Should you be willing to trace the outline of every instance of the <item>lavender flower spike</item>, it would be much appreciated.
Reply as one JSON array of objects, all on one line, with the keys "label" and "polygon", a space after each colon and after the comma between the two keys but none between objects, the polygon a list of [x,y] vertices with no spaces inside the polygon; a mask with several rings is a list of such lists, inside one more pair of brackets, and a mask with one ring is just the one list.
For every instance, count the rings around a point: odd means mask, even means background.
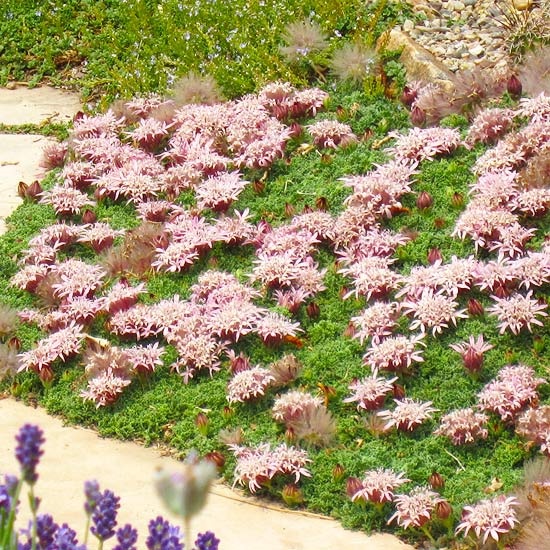
[{"label": "lavender flower spike", "polygon": [[173,526],[167,521],[160,516],[155,519],[150,521],[148,525],[149,536],[146,541],[146,548],[149,550],[183,550],[184,546],[181,541],[182,539],[182,534],[178,527]]},{"label": "lavender flower spike", "polygon": [[22,478],[27,482],[32,485],[37,481],[38,477],[36,470],[40,457],[43,453],[41,447],[45,440],[43,432],[37,425],[25,424],[21,428],[16,438],[17,444],[15,452],[16,457],[21,467]]},{"label": "lavender flower spike", "polygon": [[129,524],[127,524],[123,527],[118,529],[116,533],[116,536],[118,543],[112,550],[137,550],[137,546],[135,546],[138,538],[138,534],[136,529]]},{"label": "lavender flower spike", "polygon": [[100,541],[104,541],[114,536],[115,532],[114,528],[117,524],[116,518],[118,509],[120,506],[120,498],[115,496],[113,492],[109,490],[105,490],[101,495],[92,515],[93,526],[91,527],[91,531]]},{"label": "lavender flower spike", "polygon": [[199,533],[195,542],[195,546],[196,550],[218,550],[220,541],[219,539],[215,537],[214,532],[208,531],[204,533]]}]

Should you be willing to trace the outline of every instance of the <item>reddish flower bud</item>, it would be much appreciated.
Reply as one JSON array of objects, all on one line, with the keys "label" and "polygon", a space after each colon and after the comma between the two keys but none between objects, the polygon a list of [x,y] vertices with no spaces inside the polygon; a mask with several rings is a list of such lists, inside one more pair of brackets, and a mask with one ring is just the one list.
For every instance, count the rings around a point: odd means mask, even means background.
[{"label": "reddish flower bud", "polygon": [[405,388],[400,384],[394,383],[392,386],[392,393],[394,398],[397,399],[403,399],[406,395]]},{"label": "reddish flower bud", "polygon": [[405,86],[403,90],[403,92],[401,96],[401,102],[408,107],[412,107],[411,106],[416,99],[417,97],[417,93],[416,91],[411,89],[409,86]]},{"label": "reddish flower bud", "polygon": [[442,255],[439,249],[437,248],[432,248],[428,250],[427,258],[428,262],[432,265],[437,261],[441,261],[442,259]]},{"label": "reddish flower bud", "polygon": [[468,348],[463,355],[463,363],[465,368],[469,371],[473,373],[479,372],[483,363],[483,354],[475,350],[476,349]]},{"label": "reddish flower bud", "polygon": [[231,371],[233,375],[243,371],[248,370],[251,368],[249,357],[242,352],[240,352],[238,356],[231,356],[230,367]]},{"label": "reddish flower bud", "polygon": [[438,502],[435,507],[436,515],[439,519],[444,520],[448,518],[452,513],[452,507],[448,501],[444,500]]},{"label": "reddish flower bud", "polygon": [[313,319],[318,318],[320,314],[320,309],[317,303],[315,302],[311,302],[307,304],[306,308],[306,312],[309,317]]},{"label": "reddish flower bud", "polygon": [[285,207],[284,212],[285,210],[285,216],[289,218],[293,216],[295,216],[294,215],[296,211],[295,206],[290,203],[286,202],[288,203],[285,203]]},{"label": "reddish flower bud", "polygon": [[446,220],[443,218],[436,218],[434,221],[434,226],[436,229],[440,229],[444,228],[447,224]]},{"label": "reddish flower bud", "polygon": [[493,290],[493,294],[499,298],[507,298],[510,294],[509,290],[508,289],[505,284],[497,284]]},{"label": "reddish flower bud", "polygon": [[255,180],[252,185],[253,189],[256,194],[261,194],[265,189],[265,182],[261,180]]},{"label": "reddish flower bud", "polygon": [[206,436],[208,432],[209,420],[206,414],[202,412],[201,412],[199,413],[198,413],[195,419],[195,424],[198,429],[199,433],[200,433],[205,436]]},{"label": "reddish flower bud", "polygon": [[345,469],[341,464],[337,464],[333,467],[332,474],[333,480],[336,482],[340,482],[343,478],[345,474]]},{"label": "reddish flower bud", "polygon": [[331,164],[333,160],[333,156],[329,154],[326,153],[321,155],[320,162],[323,164]]},{"label": "reddish flower bud", "polygon": [[38,374],[40,379],[44,384],[48,384],[53,380],[54,376],[54,375],[52,368],[48,365],[44,365],[46,366],[41,367]]},{"label": "reddish flower bud", "polygon": [[445,481],[443,477],[439,473],[434,471],[428,478],[428,482],[431,487],[436,490],[441,489],[445,486]]},{"label": "reddish flower bud", "polygon": [[315,205],[317,209],[324,212],[328,210],[328,202],[326,198],[327,197],[321,196],[316,199]]},{"label": "reddish flower bud", "polygon": [[297,137],[301,135],[303,130],[302,126],[298,123],[296,122],[292,122],[290,126],[290,137],[293,138]]},{"label": "reddish flower bud", "polygon": [[468,300],[468,302],[467,306],[468,312],[471,316],[480,316],[484,314],[484,308],[482,304],[477,300],[472,298]]},{"label": "reddish flower bud", "polygon": [[302,210],[303,215],[304,214],[311,213],[313,212],[313,209],[307,204],[305,204]]},{"label": "reddish flower bud", "polygon": [[79,110],[73,117],[73,122],[76,122],[80,120],[85,116],[83,111]]},{"label": "reddish flower bud", "polygon": [[346,482],[346,492],[347,496],[351,499],[355,494],[363,489],[363,485],[360,479],[356,477],[349,477]]},{"label": "reddish flower bud", "polygon": [[346,110],[343,106],[339,105],[336,108],[336,116],[339,121],[345,120],[348,116],[348,114]]},{"label": "reddish flower bud", "polygon": [[426,115],[425,111],[416,106],[411,109],[410,118],[411,122],[414,126],[421,127],[425,124],[426,120]]},{"label": "reddish flower bud", "polygon": [[507,90],[510,95],[514,98],[519,98],[522,93],[522,84],[518,77],[513,73],[509,78],[507,82]]},{"label": "reddish flower bud", "polygon": [[234,410],[229,406],[224,406],[222,410],[222,414],[225,419],[232,417],[234,414]]},{"label": "reddish flower bud", "polygon": [[285,503],[289,506],[296,506],[303,503],[304,499],[302,491],[293,483],[289,483],[284,486],[282,490],[281,495]]},{"label": "reddish flower bud", "polygon": [[28,187],[26,193],[26,198],[27,198],[31,200],[35,200],[39,197],[38,196],[43,190],[38,180],[36,180],[29,186]]},{"label": "reddish flower bud", "polygon": [[22,181],[21,180],[18,184],[18,194],[22,199],[26,198],[27,194],[27,192],[29,185]]},{"label": "reddish flower bud", "polygon": [[356,331],[354,324],[350,321],[346,327],[343,332],[343,337],[350,338],[351,338],[355,335]]},{"label": "reddish flower bud", "polygon": [[85,224],[92,224],[96,222],[97,221],[97,217],[95,213],[91,210],[87,209],[83,212],[82,217],[82,223]]},{"label": "reddish flower bud", "polygon": [[7,344],[9,348],[18,351],[21,349],[21,342],[19,338],[15,336],[13,336],[8,340]]},{"label": "reddish flower bud", "polygon": [[432,197],[428,192],[424,191],[423,191],[419,193],[419,194],[416,201],[416,205],[419,210],[424,210],[432,206],[433,202],[433,198]]},{"label": "reddish flower bud", "polygon": [[464,198],[462,194],[458,192],[454,192],[452,197],[451,200],[453,206],[458,208],[459,207],[463,206],[464,202]]},{"label": "reddish flower bud", "polygon": [[288,444],[292,444],[296,442],[296,435],[294,429],[291,427],[287,427],[284,436],[285,440]]},{"label": "reddish flower bud", "polygon": [[204,455],[204,459],[211,462],[216,466],[218,470],[221,470],[224,466],[226,461],[225,457],[221,452],[217,451],[213,451]]}]

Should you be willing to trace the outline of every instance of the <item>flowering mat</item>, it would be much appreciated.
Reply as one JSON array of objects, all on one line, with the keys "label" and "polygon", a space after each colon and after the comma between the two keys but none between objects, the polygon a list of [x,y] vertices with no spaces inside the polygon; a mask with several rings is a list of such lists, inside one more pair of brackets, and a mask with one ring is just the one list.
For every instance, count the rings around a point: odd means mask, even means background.
[{"label": "flowering mat", "polygon": [[462,117],[450,117],[444,126],[408,129],[407,111],[384,99],[369,100],[361,93],[342,95],[276,83],[240,100],[210,105],[177,105],[156,95],[118,104],[102,116],[77,115],[69,139],[44,151],[44,182],[19,186],[26,202],[10,217],[11,230],[0,239],[1,364],[5,387],[17,396],[38,396],[51,413],[62,413],[68,420],[97,426],[101,434],[164,444],[184,455],[192,448],[213,461],[229,482],[257,494],[335,516],[347,526],[369,530],[394,528],[410,537],[447,543],[457,535],[468,541],[506,541],[511,531],[523,525],[523,541],[534,534],[537,502],[547,501],[550,412],[547,376],[547,297],[550,274],[548,159],[550,100],[545,94],[481,111],[469,127]]}]

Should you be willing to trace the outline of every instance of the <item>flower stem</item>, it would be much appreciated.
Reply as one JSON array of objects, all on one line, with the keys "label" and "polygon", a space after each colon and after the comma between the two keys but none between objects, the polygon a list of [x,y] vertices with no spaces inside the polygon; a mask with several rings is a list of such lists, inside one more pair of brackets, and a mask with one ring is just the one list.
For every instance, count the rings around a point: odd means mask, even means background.
[{"label": "flower stem", "polygon": [[24,480],[20,479],[17,483],[13,498],[13,505],[10,510],[10,511],[6,525],[1,547],[7,549],[11,548],[10,543],[14,542],[13,531],[17,505]]},{"label": "flower stem", "polygon": [[87,518],[86,522],[84,538],[83,545],[86,547],[87,544],[90,527],[91,518],[91,514],[87,514]]},{"label": "flower stem", "polygon": [[431,534],[427,526],[422,524],[421,529],[428,539],[435,545],[436,542],[434,538]]},{"label": "flower stem", "polygon": [[37,513],[36,515],[37,508],[36,501],[34,495],[34,484],[30,484],[29,497],[30,506],[32,513],[32,525],[31,546],[32,550],[36,550],[37,542]]},{"label": "flower stem", "polygon": [[185,517],[184,520],[184,525],[185,549],[187,550],[191,550],[192,546],[191,545],[191,526],[190,528],[191,522],[190,517]]}]

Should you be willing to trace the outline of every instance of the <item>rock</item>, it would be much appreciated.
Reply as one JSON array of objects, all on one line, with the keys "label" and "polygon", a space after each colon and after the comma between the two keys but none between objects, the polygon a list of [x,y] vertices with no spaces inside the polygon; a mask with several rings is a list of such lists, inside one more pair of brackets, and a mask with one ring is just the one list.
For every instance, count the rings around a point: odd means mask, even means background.
[{"label": "rock", "polygon": [[470,54],[477,57],[484,53],[484,51],[485,51],[483,46],[479,44],[477,44],[470,48]]},{"label": "rock", "polygon": [[404,21],[403,26],[403,31],[408,32],[410,32],[414,27],[415,26],[413,21],[412,21],[408,19]]},{"label": "rock", "polygon": [[452,86],[451,80],[453,75],[449,69],[431,53],[408,36],[400,31],[393,29],[390,34],[385,47],[390,50],[402,50],[400,60],[406,68],[407,74],[409,80],[419,80],[436,82],[446,89],[450,89]]},{"label": "rock", "polygon": [[474,6],[476,4],[477,0],[463,0],[464,4],[467,6]]},{"label": "rock", "polygon": [[441,19],[437,18],[434,18],[431,22],[431,26],[435,28],[436,27],[440,27],[441,25]]}]

